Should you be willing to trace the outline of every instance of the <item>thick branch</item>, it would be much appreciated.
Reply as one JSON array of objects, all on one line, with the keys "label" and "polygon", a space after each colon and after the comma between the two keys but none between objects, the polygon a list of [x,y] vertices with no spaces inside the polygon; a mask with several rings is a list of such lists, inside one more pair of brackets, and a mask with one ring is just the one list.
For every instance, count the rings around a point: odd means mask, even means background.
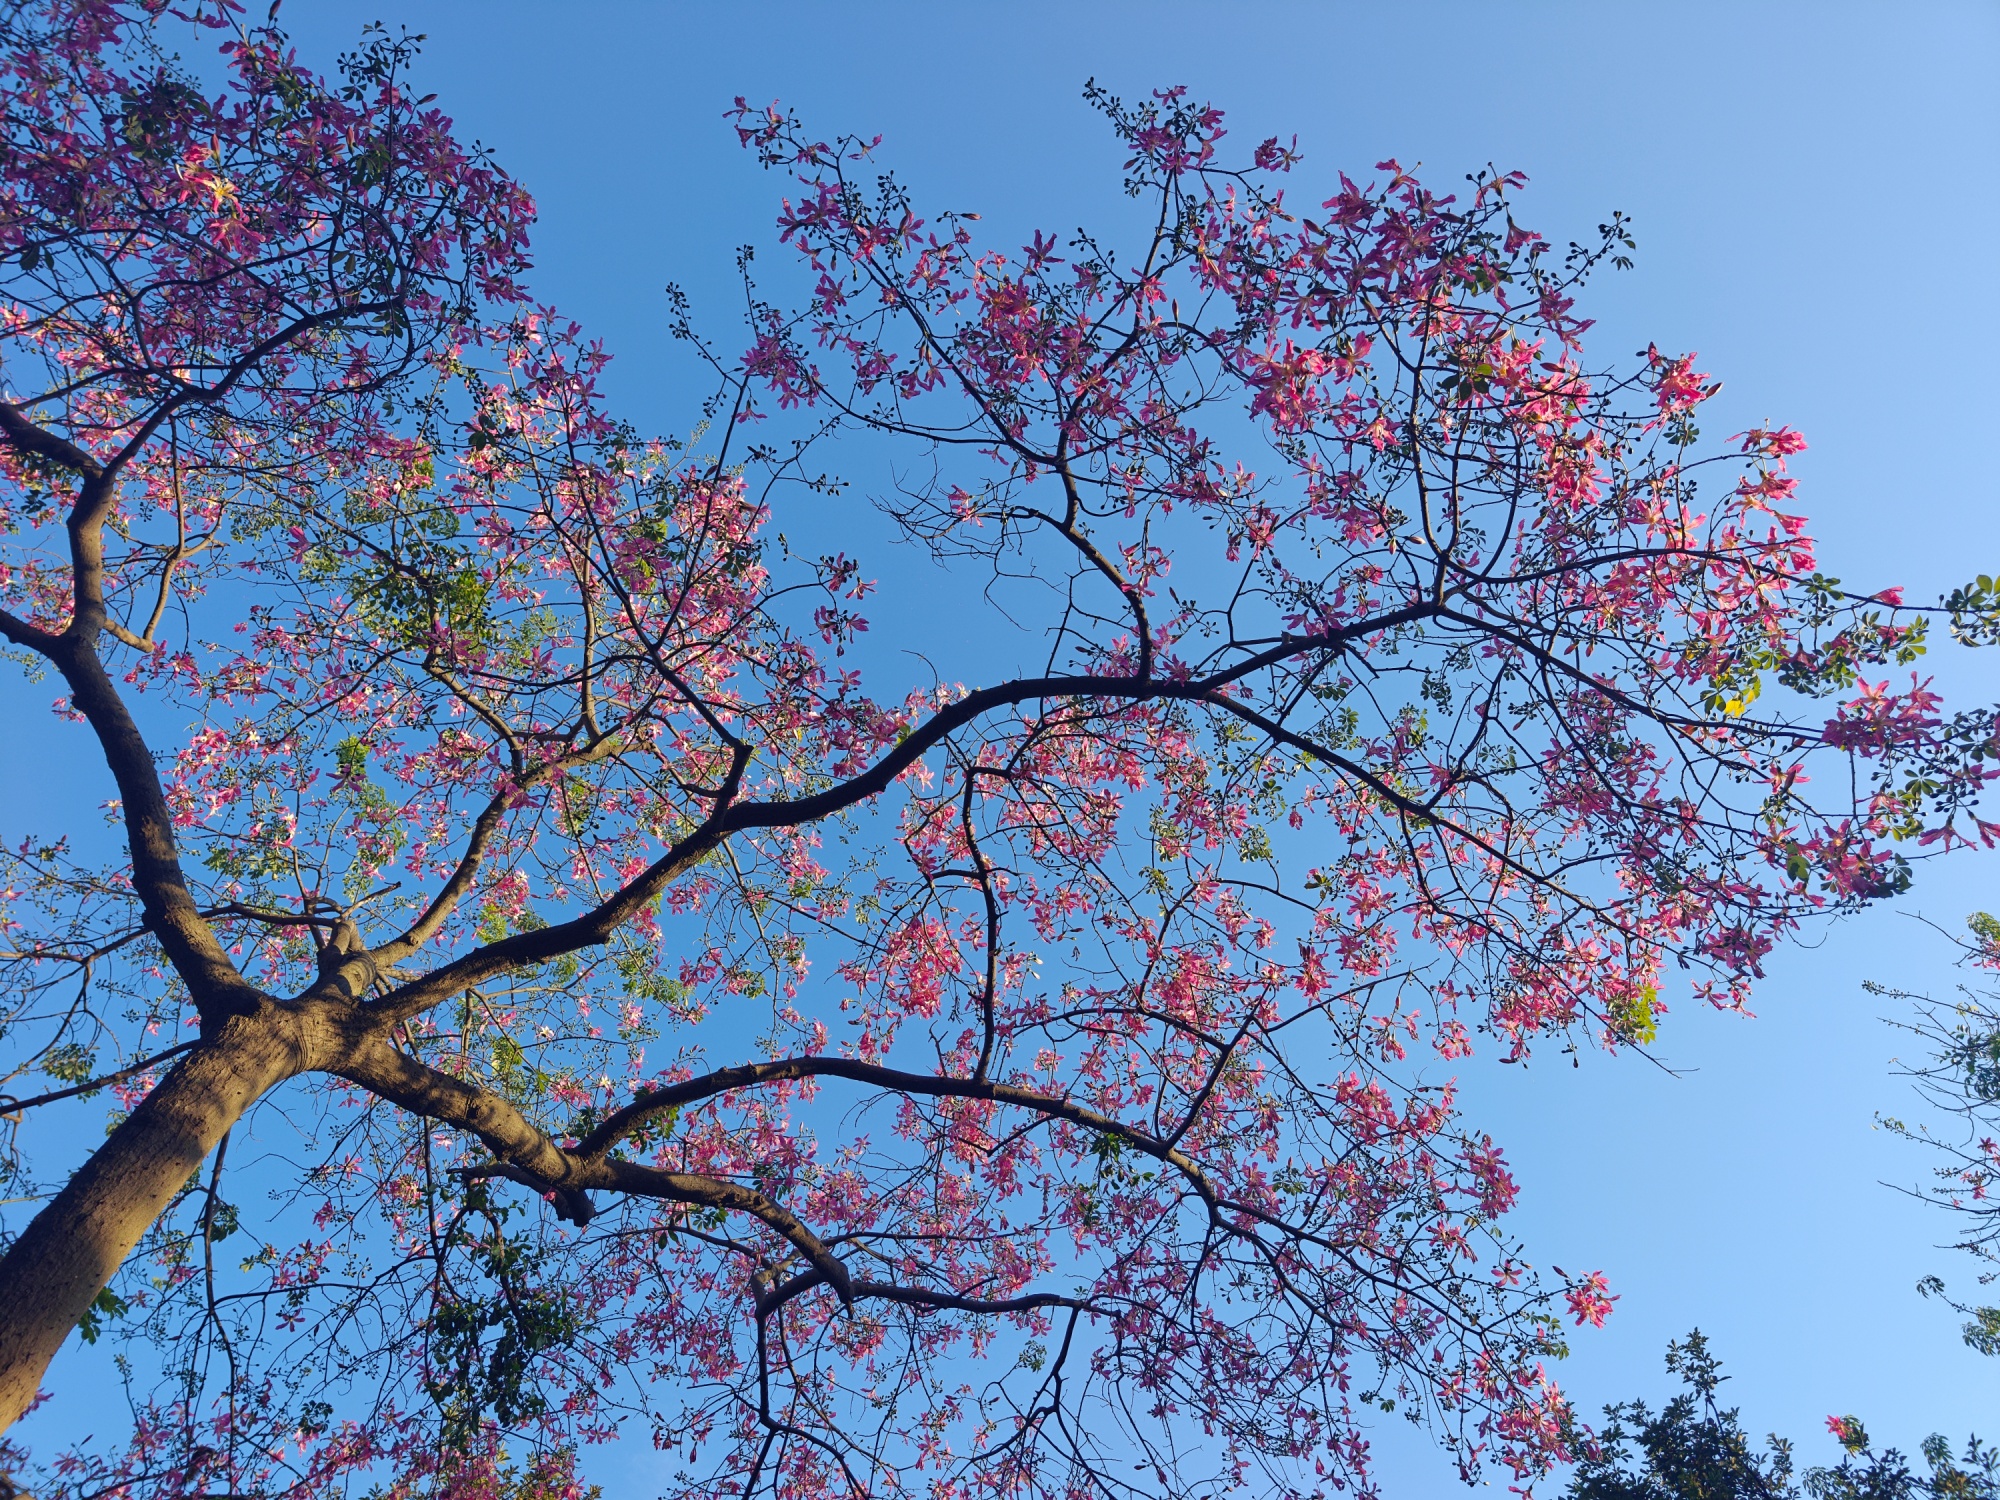
[{"label": "thick branch", "polygon": [[[850,1300],[876,1299],[920,1307],[994,1315],[1014,1314],[1058,1307],[1079,1311],[1093,1311],[1093,1304],[1085,1300],[1055,1293],[1032,1293],[1003,1298],[986,1298],[863,1279],[851,1282]],[[824,1274],[814,1267],[762,1291],[757,1297],[757,1313],[760,1320],[813,1287],[827,1283]]]},{"label": "thick branch", "polygon": [[994,709],[1045,699],[1149,701],[1214,701],[1221,691],[1264,668],[1301,654],[1340,650],[1353,640],[1435,615],[1438,607],[1428,602],[1408,606],[1344,627],[1309,636],[1292,636],[1223,670],[1175,682],[1137,675],[1100,676],[1071,674],[1019,679],[976,691],[942,709],[903,739],[870,769],[816,795],[783,801],[745,803],[731,810],[725,820],[729,831],[751,827],[794,826],[838,813],[887,789],[900,774],[958,730]]},{"label": "thick branch", "polygon": [[667,1110],[734,1090],[777,1081],[816,1077],[839,1077],[907,1095],[979,1099],[1014,1106],[1120,1139],[1141,1152],[1176,1168],[1213,1208],[1219,1201],[1200,1166],[1185,1154],[1147,1132],[1062,1097],[991,1079],[917,1073],[850,1058],[809,1055],[735,1066],[645,1093],[606,1118],[574,1151],[578,1158],[600,1157],[628,1133]]},{"label": "thick branch", "polygon": [[147,928],[153,932],[188,989],[206,1026],[224,1015],[252,1011],[263,996],[237,971],[190,894],[181,865],[171,816],[151,751],[91,643],[66,635],[51,656],[71,690],[72,703],[95,731],[119,791],[131,856],[133,885],[142,902]]},{"label": "thick branch", "polygon": [[587,1194],[596,1189],[750,1214],[784,1237],[821,1273],[845,1302],[852,1294],[847,1268],[827,1245],[788,1209],[750,1188],[705,1175],[677,1172],[565,1150],[505,1098],[428,1067],[377,1038],[340,1061],[333,1071],[407,1111],[470,1131],[505,1167],[517,1170],[495,1172],[555,1195],[559,1213],[583,1224],[593,1213]]},{"label": "thick branch", "polygon": [[260,1015],[231,1017],[178,1062],[15,1240],[0,1263],[0,1431],[28,1407],[51,1360],[139,1239],[188,1181],[225,1132],[268,1090],[311,1064],[315,1030],[300,1013],[269,1005]]},{"label": "thick branch", "polygon": [[188,987],[205,1023],[253,1009],[261,996],[234,967],[191,898],[180,863],[171,820],[152,754],[97,654],[95,638],[104,625],[102,525],[111,503],[113,473],[82,449],[28,421],[15,406],[0,401],[0,436],[18,451],[40,457],[84,476],[68,522],[75,602],[71,623],[59,638],[7,616],[7,637],[35,647],[58,667],[71,691],[72,704],[95,729],[120,793],[132,857],[134,886],[144,906],[146,921]]},{"label": "thick branch", "polygon": [[504,816],[506,805],[505,796],[496,796],[482,809],[468,837],[465,849],[449,877],[435,898],[403,934],[373,950],[372,955],[378,967],[386,969],[415,953],[434,936],[473,885],[487,849]]},{"label": "thick branch", "polygon": [[0,435],[16,450],[58,465],[91,480],[99,479],[104,472],[102,464],[85,450],[69,441],[46,431],[32,422],[12,403],[0,400]]},{"label": "thick branch", "polygon": [[577,918],[534,931],[519,933],[486,945],[431,973],[406,983],[366,1008],[389,1023],[408,1019],[494,975],[522,966],[542,963],[580,949],[601,944],[682,873],[718,846],[727,832],[722,819],[750,758],[747,746],[734,753],[731,770],[718,797],[716,813],[611,897]]},{"label": "thick branch", "polygon": [[1142,675],[1099,676],[1071,674],[1018,679],[974,692],[934,713],[867,770],[820,793],[796,799],[734,803],[749,756],[747,745],[736,746],[732,767],[709,818],[616,894],[575,919],[494,942],[403,986],[369,1006],[371,1011],[392,1020],[408,1019],[497,974],[602,943],[684,871],[721,844],[731,833],[757,828],[798,826],[837,814],[885,791],[901,774],[959,730],[997,709],[1039,700],[1185,701],[1223,703],[1223,690],[1257,671],[1303,653],[1340,650],[1353,640],[1434,615],[1438,608],[1429,602],[1410,605],[1312,636],[1289,636],[1222,671],[1175,682]]},{"label": "thick branch", "polygon": [[46,656],[51,654],[60,638],[25,621],[4,610],[0,610],[0,634],[14,644],[26,647]]}]

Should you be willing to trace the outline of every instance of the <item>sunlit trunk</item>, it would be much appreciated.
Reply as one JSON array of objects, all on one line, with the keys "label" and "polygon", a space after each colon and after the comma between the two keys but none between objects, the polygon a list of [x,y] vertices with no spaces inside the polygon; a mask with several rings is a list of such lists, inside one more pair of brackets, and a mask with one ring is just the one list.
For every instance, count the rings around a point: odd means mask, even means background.
[{"label": "sunlit trunk", "polygon": [[10,1426],[32,1402],[49,1363],[140,1238],[193,1176],[223,1135],[259,1097],[304,1066],[298,1018],[272,1008],[257,1016],[237,1016],[218,1028],[213,1039],[182,1059],[32,1221],[0,1261],[0,1432]]}]

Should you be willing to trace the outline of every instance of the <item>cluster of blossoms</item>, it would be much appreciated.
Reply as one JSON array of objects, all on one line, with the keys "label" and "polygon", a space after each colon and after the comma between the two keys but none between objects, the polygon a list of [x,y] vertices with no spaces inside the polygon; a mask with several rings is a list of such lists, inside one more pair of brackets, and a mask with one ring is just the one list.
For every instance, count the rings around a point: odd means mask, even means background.
[{"label": "cluster of blossoms", "polygon": [[[1822,579],[1792,501],[1787,428],[1701,450],[1693,420],[1717,389],[1684,355],[1605,375],[1585,366],[1575,291],[1621,236],[1564,258],[1513,220],[1514,176],[1439,198],[1391,161],[1303,211],[1282,190],[1299,158],[1274,140],[1229,166],[1221,114],[1170,91],[1136,107],[1099,95],[1144,218],[1125,253],[1088,238],[984,249],[967,218],[923,219],[891,180],[856,185],[868,143],[818,141],[782,111],[735,110],[743,145],[796,178],[778,224],[804,272],[795,312],[755,298],[751,348],[715,362],[727,421],[712,451],[639,437],[605,408],[602,348],[521,290],[528,201],[406,88],[408,44],[376,40],[329,86],[225,4],[182,17],[223,37],[226,90],[214,101],[154,52],[155,11],[105,0],[7,7],[0,219],[8,394],[0,406],[0,628],[55,667],[118,780],[129,848],[103,869],[31,841],[7,857],[8,1072],[118,1073],[123,1123],[0,1262],[0,1317],[55,1296],[40,1269],[93,1203],[151,1202],[118,1304],[167,1376],[126,1450],[60,1456],[50,1494],[336,1493],[361,1478],[398,1497],[580,1494],[579,1450],[646,1425],[688,1495],[1074,1497],[1137,1471],[1157,1493],[1367,1491],[1369,1415],[1395,1409],[1431,1423],[1469,1479],[1490,1463],[1527,1482],[1566,1457],[1575,1423],[1546,1365],[1615,1301],[1602,1274],[1542,1279],[1498,1226],[1517,1192],[1500,1148],[1460,1119],[1448,1069],[1487,1042],[1514,1061],[1547,1042],[1648,1043],[1684,970],[1694,997],[1741,1007],[1768,951],[1802,920],[1899,887],[1908,846],[1986,835],[1968,806],[1992,771],[1992,722],[1870,679],[1918,658],[1923,616]],[[802,562],[773,537],[787,503],[827,504],[805,446],[859,428],[931,454],[931,483],[900,488],[882,523],[962,577],[945,630],[974,633],[1013,578],[1054,580],[1031,670],[970,685],[899,681],[855,609],[874,585],[846,553]],[[54,1345],[0,1334],[0,1387],[24,1406]],[[1858,765],[1860,796],[1815,806],[1807,766]],[[141,1231],[87,1247],[111,1276]],[[139,1148],[166,1130],[204,1166]]]}]

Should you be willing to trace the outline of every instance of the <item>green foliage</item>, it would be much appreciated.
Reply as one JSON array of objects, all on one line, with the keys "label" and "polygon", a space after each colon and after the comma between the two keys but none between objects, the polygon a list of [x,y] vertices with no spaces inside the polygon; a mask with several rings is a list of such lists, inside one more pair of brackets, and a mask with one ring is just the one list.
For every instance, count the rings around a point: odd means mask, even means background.
[{"label": "green foliage", "polygon": [[1972,1316],[1963,1328],[1964,1342],[1978,1352],[1989,1356],[2000,1355],[2000,1308],[1984,1306],[1972,1309]]},{"label": "green foliage", "polygon": [[1704,1336],[1696,1329],[1683,1341],[1668,1345],[1666,1366],[1686,1388],[1655,1414],[1642,1399],[1606,1406],[1607,1427],[1586,1443],[1566,1493],[1569,1500],[1798,1500],[1801,1495],[1814,1500],[2000,1500],[2000,1452],[1971,1437],[1957,1457],[1942,1435],[1931,1435],[1920,1450],[1928,1472],[1917,1472],[1895,1448],[1876,1452],[1861,1422],[1853,1417],[1830,1419],[1829,1426],[1845,1451],[1838,1466],[1811,1468],[1795,1483],[1791,1443],[1775,1435],[1767,1436],[1768,1451],[1754,1448],[1735,1408],[1720,1409],[1715,1395],[1725,1377]]},{"label": "green foliage", "polygon": [[96,1071],[95,1054],[78,1043],[66,1042],[51,1048],[43,1058],[42,1069],[49,1077],[65,1083],[76,1084],[90,1079]]},{"label": "green foliage", "polygon": [[481,1431],[483,1417],[508,1428],[546,1412],[548,1403],[530,1376],[539,1355],[572,1342],[581,1329],[569,1299],[559,1286],[541,1284],[543,1252],[506,1233],[506,1222],[515,1210],[492,1202],[485,1183],[472,1183],[446,1242],[446,1263],[461,1252],[464,1275],[440,1275],[427,1329],[429,1356],[425,1385],[441,1416],[445,1447],[467,1449]]},{"label": "green foliage", "polygon": [[[1917,1282],[1917,1289],[1923,1296],[1939,1298],[1968,1317],[1962,1328],[1964,1344],[1981,1354],[1991,1357],[2000,1355],[2000,1307],[1970,1305],[1959,1302],[1948,1295],[1945,1282],[1935,1275],[1929,1275]],[[1982,1284],[1989,1284],[1992,1278],[1990,1273],[1980,1279]],[[1901,1122],[1889,1122],[1893,1128]]]},{"label": "green foliage", "polygon": [[337,774],[343,782],[358,782],[366,777],[369,753],[366,743],[357,736],[350,735],[339,742],[335,748]]},{"label": "green foliage", "polygon": [[78,1330],[84,1343],[95,1343],[101,1335],[106,1321],[124,1317],[129,1312],[129,1304],[108,1287],[99,1292],[78,1322]]},{"label": "green foliage", "polygon": [[1990,645],[2000,642],[2000,589],[1991,575],[1981,574],[1969,584],[1953,590],[1943,603],[1950,616],[1949,627],[1953,637],[1966,644],[1977,646]]},{"label": "green foliage", "polygon": [[1609,1018],[1613,1032],[1626,1044],[1647,1045],[1657,1040],[1658,1030],[1657,1006],[1658,992],[1655,986],[1639,985],[1609,1004]]},{"label": "green foliage", "polygon": [[1991,1500],[2000,1495],[2000,1451],[1969,1438],[1962,1452],[1955,1458],[1949,1441],[1935,1433],[1925,1440],[1920,1451],[1929,1473],[1915,1472],[1901,1453],[1892,1448],[1876,1454],[1859,1424],[1850,1419],[1852,1434],[1842,1441],[1849,1451],[1837,1468],[1810,1470],[1805,1478],[1805,1493],[1814,1500]]},{"label": "green foliage", "polygon": [[1798,1493],[1791,1483],[1793,1468],[1790,1445],[1773,1436],[1769,1454],[1753,1450],[1735,1409],[1719,1409],[1715,1395],[1725,1377],[1698,1328],[1683,1342],[1668,1345],[1667,1371],[1679,1375],[1686,1389],[1655,1414],[1642,1399],[1605,1407],[1608,1424],[1578,1463],[1568,1494],[1571,1500],[1773,1500]]}]

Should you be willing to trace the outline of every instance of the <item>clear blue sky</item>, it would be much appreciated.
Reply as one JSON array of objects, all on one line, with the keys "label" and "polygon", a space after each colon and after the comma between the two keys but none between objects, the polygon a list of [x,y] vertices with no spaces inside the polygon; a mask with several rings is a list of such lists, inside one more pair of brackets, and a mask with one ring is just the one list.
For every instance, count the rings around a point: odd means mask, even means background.
[{"label": "clear blue sky", "polygon": [[[1229,110],[1243,136],[1297,135],[1307,156],[1295,192],[1393,155],[1442,184],[1490,162],[1531,176],[1523,217],[1561,243],[1621,208],[1636,221],[1638,268],[1597,287],[1598,352],[1694,347],[1725,385],[1726,422],[1789,421],[1813,443],[1796,467],[1828,572],[1925,596],[2000,564],[1994,472],[2000,164],[2000,4],[1322,4],[647,4],[290,0],[283,18],[320,65],[377,17],[430,33],[422,81],[539,199],[537,291],[607,340],[624,414],[646,430],[686,430],[699,387],[666,333],[665,281],[678,280],[731,331],[733,246],[770,240],[776,188],[737,148],[720,115],[734,94],[796,105],[821,131],[883,132],[884,156],[926,204],[982,211],[1002,242],[1115,214],[1118,158],[1079,92],[1090,75],[1127,94],[1182,81]],[[1677,1012],[1662,1039],[1675,1079],[1628,1058],[1472,1070],[1470,1106],[1511,1150],[1526,1189],[1515,1222],[1544,1262],[1606,1270],[1623,1299],[1608,1328],[1582,1337],[1562,1376],[1587,1407],[1633,1393],[1664,1394],[1663,1344],[1698,1323],[1716,1342],[1749,1425],[1798,1437],[1807,1461],[1831,1459],[1823,1416],[1850,1410],[1908,1449],[1934,1428],[2000,1437],[2000,1365],[1961,1348],[1951,1314],[1912,1291],[1927,1270],[1969,1286],[1970,1267],[1931,1245],[1950,1230],[1880,1184],[1915,1179],[1927,1164],[1870,1126],[1908,1101],[1886,1066],[1898,1043],[1859,984],[1867,976],[1943,991],[1951,982],[1943,942],[1904,915],[1919,910],[1949,927],[2000,899],[2000,856],[1928,869],[1900,910],[1876,912],[1775,963],[1755,1021]],[[1383,1440],[1392,1496],[1450,1492],[1449,1472],[1393,1430]],[[1939,664],[1946,681],[1972,697],[2000,698],[2000,660]]]}]

